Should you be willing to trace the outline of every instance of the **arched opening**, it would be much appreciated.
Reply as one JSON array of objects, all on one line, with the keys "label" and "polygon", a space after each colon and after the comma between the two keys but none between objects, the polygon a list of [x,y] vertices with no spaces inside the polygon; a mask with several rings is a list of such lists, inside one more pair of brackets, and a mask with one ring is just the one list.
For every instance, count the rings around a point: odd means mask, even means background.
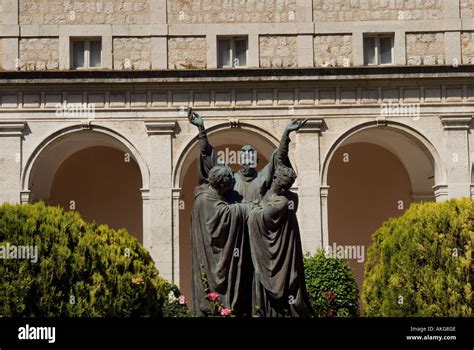
[{"label": "arched opening", "polygon": [[65,209],[78,211],[85,220],[94,221],[98,224],[105,224],[114,229],[124,228],[143,243],[143,214],[141,190],[143,181],[141,170],[132,152],[124,145],[116,139],[103,133],[90,131],[81,131],[63,135],[45,145],[39,149],[32,163],[27,181],[30,192],[29,202],[41,200],[50,205],[58,205]]},{"label": "arched opening", "polygon": [[[196,141],[183,160],[179,174],[180,200],[184,203],[179,210],[179,245],[180,287],[184,295],[191,300],[191,256],[190,225],[191,215],[194,197],[194,188],[198,185],[197,164],[197,159],[199,155],[199,146]],[[255,131],[238,129],[229,129],[225,130],[218,130],[214,132],[208,132],[209,141],[216,151],[230,154],[241,149],[243,145],[250,144],[256,149],[258,158],[257,170],[262,169],[268,162],[274,149],[276,148],[275,143]],[[239,165],[231,162],[230,166],[235,171],[239,170]]]},{"label": "arched opening", "polygon": [[414,201],[435,201],[434,191],[436,166],[434,158],[424,145],[414,138],[395,128],[381,127],[360,130],[342,140],[331,156],[327,171],[328,199],[328,246],[331,253],[347,259],[349,266],[353,269],[359,289],[362,288],[365,261],[368,247],[372,241],[371,236],[387,219],[401,215]]}]

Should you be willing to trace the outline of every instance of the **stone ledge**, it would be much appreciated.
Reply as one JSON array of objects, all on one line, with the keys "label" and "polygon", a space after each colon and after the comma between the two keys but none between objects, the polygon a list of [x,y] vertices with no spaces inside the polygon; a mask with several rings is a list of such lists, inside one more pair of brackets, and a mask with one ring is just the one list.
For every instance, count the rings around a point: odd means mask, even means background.
[{"label": "stone ledge", "polygon": [[208,81],[215,82],[222,81],[226,82],[241,81],[274,81],[303,80],[353,80],[396,79],[447,78],[471,78],[474,71],[474,65],[464,65],[456,67],[448,65],[435,65],[431,66],[400,66],[370,67],[364,66],[356,67],[320,68],[286,68],[282,69],[274,68],[220,69],[166,70],[124,71],[103,70],[87,71],[66,70],[62,71],[0,71],[0,84],[27,83],[84,83],[99,82],[109,83],[113,82],[126,83],[149,82],[201,82]]},{"label": "stone ledge", "polygon": [[145,121],[145,126],[147,130],[148,135],[164,134],[168,134],[170,135],[175,133],[176,125],[177,127],[177,122],[175,121]]},{"label": "stone ledge", "polygon": [[469,130],[472,119],[472,116],[460,115],[447,115],[443,116],[440,116],[441,121],[445,130]]},{"label": "stone ledge", "polygon": [[0,122],[0,136],[22,136],[24,128],[26,127],[26,122]]}]

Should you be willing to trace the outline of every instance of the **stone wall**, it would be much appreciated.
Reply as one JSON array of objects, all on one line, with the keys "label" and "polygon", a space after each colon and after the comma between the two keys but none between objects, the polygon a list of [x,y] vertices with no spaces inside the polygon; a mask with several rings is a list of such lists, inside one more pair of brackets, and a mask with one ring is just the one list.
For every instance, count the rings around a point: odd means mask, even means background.
[{"label": "stone wall", "polygon": [[316,35],[314,38],[314,61],[316,67],[337,67],[352,66],[352,34],[347,34],[345,35]]},{"label": "stone wall", "polygon": [[276,1],[261,0],[168,0],[167,4],[168,14],[168,22],[172,24],[179,23],[235,23],[278,22],[290,22],[296,20],[296,0],[274,0]]},{"label": "stone wall", "polygon": [[21,25],[38,24],[150,24],[150,0],[96,0],[92,1],[78,0],[58,1],[60,0],[20,0],[19,13],[19,20]]},{"label": "stone wall", "polygon": [[259,37],[260,55],[260,67],[271,68],[271,67],[282,68],[297,67],[297,40],[296,36],[273,36],[265,35]]},{"label": "stone wall", "polygon": [[445,64],[445,48],[444,33],[406,33],[406,49],[407,65],[440,65]]},{"label": "stone wall", "polygon": [[24,38],[19,41],[20,60],[19,65],[21,70],[59,70],[59,38]]},{"label": "stone wall", "polygon": [[[431,20],[443,18],[444,0],[313,0],[313,13],[315,22],[331,22],[354,21],[398,20]],[[458,1],[456,0],[447,0],[450,1]]]},{"label": "stone wall", "polygon": [[461,40],[462,44],[461,46],[462,52],[462,63],[465,64],[474,64],[474,32],[463,32],[461,36]]},{"label": "stone wall", "polygon": [[470,18],[474,17],[474,1],[472,0],[460,0],[460,7],[461,17],[464,18]]},{"label": "stone wall", "polygon": [[151,69],[151,38],[123,37],[115,37],[113,40],[113,65],[114,69],[146,70]]},{"label": "stone wall", "polygon": [[168,69],[205,69],[207,66],[207,43],[205,37],[170,37],[168,40]]}]

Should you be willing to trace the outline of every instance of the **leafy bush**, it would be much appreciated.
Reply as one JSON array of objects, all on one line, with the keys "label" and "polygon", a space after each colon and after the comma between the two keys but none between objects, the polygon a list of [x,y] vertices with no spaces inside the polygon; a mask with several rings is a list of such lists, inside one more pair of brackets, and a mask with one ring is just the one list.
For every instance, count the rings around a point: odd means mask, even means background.
[{"label": "leafy bush", "polygon": [[165,287],[165,292],[167,296],[167,300],[164,302],[162,312],[163,317],[192,317],[192,315],[188,308],[188,302],[185,297],[181,293],[178,287],[172,283],[166,282]]},{"label": "leafy bush", "polygon": [[472,249],[474,234],[474,204],[470,199],[452,200],[447,202],[414,204],[401,217],[388,220],[372,235],[373,243],[368,250],[368,257],[365,267],[365,277],[362,297],[366,315],[373,316],[472,316],[472,282],[470,278],[472,271]]},{"label": "leafy bush", "polygon": [[348,266],[345,260],[326,257],[324,250],[320,250],[312,257],[306,256],[304,261],[306,285],[311,304],[317,316],[330,317],[334,316],[341,317],[358,316],[358,291],[353,272]]},{"label": "leafy bush", "polygon": [[36,204],[14,205],[5,204],[0,207],[0,246],[5,254],[6,247],[37,246],[38,259],[36,263],[31,259],[5,259],[0,265],[0,275],[2,279],[0,286],[0,316],[90,317],[105,316],[159,316],[164,298],[164,281],[160,277],[149,254],[138,241],[123,230],[115,231],[106,227],[84,222],[76,212],[66,212],[56,207],[48,207],[41,203]]}]

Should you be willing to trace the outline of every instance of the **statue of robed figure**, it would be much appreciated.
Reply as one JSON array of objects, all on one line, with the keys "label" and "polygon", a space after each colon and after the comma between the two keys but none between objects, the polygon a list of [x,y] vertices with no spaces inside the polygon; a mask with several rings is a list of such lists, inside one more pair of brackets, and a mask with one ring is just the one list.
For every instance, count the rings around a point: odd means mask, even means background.
[{"label": "statue of robed figure", "polygon": [[259,206],[252,209],[249,214],[248,223],[252,261],[255,271],[253,302],[253,309],[254,315],[265,317],[284,317],[290,316],[307,317],[312,315],[312,311],[306,291],[302,249],[299,228],[296,215],[298,204],[298,197],[296,193],[289,191],[296,178],[296,174],[293,169],[285,166],[280,166],[276,169],[270,190],[265,194]]},{"label": "statue of robed figure", "polygon": [[[288,231],[296,222],[296,216],[291,216],[282,206],[272,214],[265,205],[273,201],[273,197],[262,204],[262,212],[258,211],[252,212],[253,218],[249,226],[248,217],[251,207],[261,201],[269,189],[273,188],[273,194],[281,188],[272,184],[275,180],[275,170],[279,168],[287,168],[292,167],[288,158],[289,134],[303,126],[306,120],[295,120],[288,125],[284,132],[278,149],[274,151],[269,162],[261,171],[257,172],[255,163],[247,162],[240,163],[240,170],[234,174],[229,167],[219,164],[216,152],[208,141],[202,118],[190,109],[188,115],[190,122],[198,127],[200,144],[199,173],[200,186],[196,187],[191,223],[193,284],[193,306],[195,315],[206,315],[212,312],[203,282],[208,286],[208,291],[217,294],[224,307],[230,309],[236,316],[249,316],[255,314],[255,310],[260,310],[259,315],[268,316],[284,316],[286,308],[277,306],[275,300],[270,303],[264,302],[271,297],[280,303],[286,296],[291,303],[289,292],[298,301],[297,305],[288,309],[291,315],[305,315],[301,300],[306,300],[302,296],[305,290],[293,287],[300,284],[301,278],[295,283],[294,274],[301,276],[302,267],[301,247],[298,230],[290,231],[288,239],[282,239],[280,255],[284,256],[286,248],[293,249],[288,252],[289,259],[299,259],[296,265],[287,264],[277,272],[273,265],[278,261],[265,254],[251,254],[249,235],[269,236],[265,231],[269,227],[259,226],[260,214],[264,223],[268,223],[269,217],[280,215],[286,219],[277,220],[269,230]],[[259,269],[266,266],[272,268],[270,274],[279,273],[278,281],[289,281],[283,275],[294,273],[290,288],[284,288],[286,294],[282,296],[270,294],[275,288],[259,279],[266,278],[265,274],[255,275],[254,265]],[[252,238],[253,251],[265,246],[264,241]],[[247,145],[242,148],[241,152],[256,152],[252,146]],[[279,230],[288,219],[292,220]],[[269,261],[258,261],[254,259],[266,259]],[[246,159],[257,159],[257,157],[249,157]]]}]

